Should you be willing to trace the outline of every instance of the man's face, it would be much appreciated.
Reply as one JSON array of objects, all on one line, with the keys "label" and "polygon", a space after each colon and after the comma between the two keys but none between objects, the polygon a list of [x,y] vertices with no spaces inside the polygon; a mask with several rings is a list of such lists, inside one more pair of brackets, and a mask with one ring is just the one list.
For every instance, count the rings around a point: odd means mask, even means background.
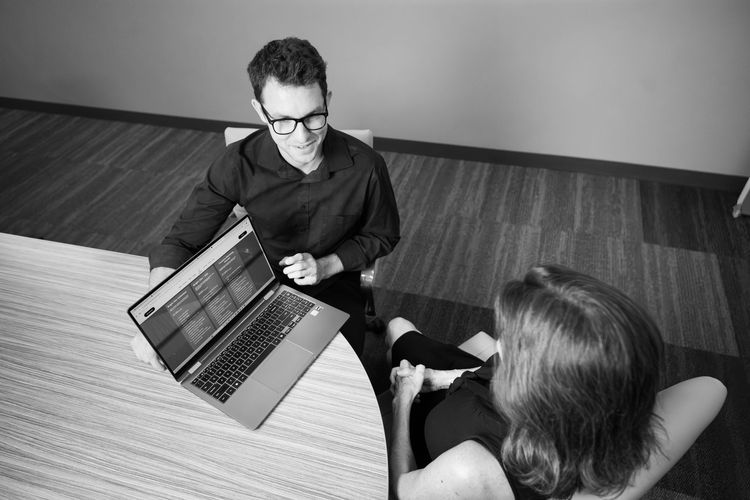
[{"label": "man's face", "polygon": [[[253,106],[263,122],[269,124],[265,113],[272,120],[288,118],[301,119],[315,113],[322,113],[326,111],[326,101],[323,97],[320,87],[317,83],[309,86],[289,86],[280,84],[275,78],[269,78],[262,91],[261,98],[265,114],[258,101],[253,100]],[[293,166],[307,173],[317,168],[322,158],[322,146],[327,130],[327,123],[322,129],[310,131],[300,121],[292,133],[286,135],[278,134],[269,126],[270,133],[283,158]],[[331,95],[329,91],[328,100]]]}]

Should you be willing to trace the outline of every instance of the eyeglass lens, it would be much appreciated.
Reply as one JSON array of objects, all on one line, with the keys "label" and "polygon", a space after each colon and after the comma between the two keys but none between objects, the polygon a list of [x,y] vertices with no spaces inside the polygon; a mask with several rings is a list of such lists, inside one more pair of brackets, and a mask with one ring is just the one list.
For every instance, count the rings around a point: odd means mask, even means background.
[{"label": "eyeglass lens", "polygon": [[272,123],[275,132],[279,134],[290,134],[295,130],[298,122],[301,121],[308,130],[313,131],[323,128],[326,124],[326,114],[314,114],[300,120],[288,119],[277,120]]}]

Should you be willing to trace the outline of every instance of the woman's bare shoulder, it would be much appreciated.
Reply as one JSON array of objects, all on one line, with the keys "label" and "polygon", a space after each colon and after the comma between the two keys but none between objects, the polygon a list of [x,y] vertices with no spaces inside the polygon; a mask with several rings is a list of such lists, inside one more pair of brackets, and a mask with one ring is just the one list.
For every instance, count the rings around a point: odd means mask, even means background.
[{"label": "woman's bare shoulder", "polygon": [[467,440],[448,450],[436,458],[424,469],[409,474],[418,473],[412,479],[418,483],[418,490],[428,498],[432,495],[447,496],[453,495],[457,498],[487,498],[512,500],[514,496],[503,470],[496,458],[481,444],[472,440]]}]

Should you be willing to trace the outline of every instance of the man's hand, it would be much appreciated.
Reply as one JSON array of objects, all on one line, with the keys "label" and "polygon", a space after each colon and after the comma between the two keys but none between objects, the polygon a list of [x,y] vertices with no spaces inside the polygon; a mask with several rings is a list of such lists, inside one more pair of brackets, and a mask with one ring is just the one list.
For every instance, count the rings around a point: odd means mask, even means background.
[{"label": "man's hand", "polygon": [[332,254],[316,260],[310,253],[300,253],[283,258],[279,263],[283,268],[283,273],[297,284],[302,285],[314,285],[327,278],[343,271],[343,265],[337,254]]},{"label": "man's hand", "polygon": [[156,267],[150,271],[149,278],[149,291],[155,287],[163,281],[175,271],[175,269],[166,267]]},{"label": "man's hand", "polygon": [[131,348],[139,360],[143,362],[148,363],[154,368],[158,370],[165,370],[165,367],[156,353],[145,338],[139,333],[134,336],[131,340]]},{"label": "man's hand", "polygon": [[[152,367],[159,370],[166,370],[160,359],[148,342],[139,332],[131,340],[131,348],[140,361],[151,364]],[[151,270],[149,277],[149,289],[152,289],[174,272],[174,269],[165,267],[158,267]]]}]

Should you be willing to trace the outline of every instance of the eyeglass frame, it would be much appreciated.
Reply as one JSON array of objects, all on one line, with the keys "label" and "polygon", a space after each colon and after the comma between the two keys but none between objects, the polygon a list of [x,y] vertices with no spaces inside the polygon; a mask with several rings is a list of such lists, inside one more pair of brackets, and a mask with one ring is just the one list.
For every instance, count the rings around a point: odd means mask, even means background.
[{"label": "eyeglass frame", "polygon": [[[309,132],[320,130],[327,125],[328,109],[326,103],[324,112],[319,112],[311,113],[299,119],[289,117],[277,119],[271,119],[267,111],[261,102],[258,100],[259,105],[271,127],[274,132],[279,135],[290,135],[294,133],[299,123],[301,123]],[[278,132],[275,127],[275,123],[281,121],[295,121],[294,126],[291,131],[284,133]],[[315,116],[323,116],[325,119],[322,126],[314,129],[309,128],[304,121]]]}]

